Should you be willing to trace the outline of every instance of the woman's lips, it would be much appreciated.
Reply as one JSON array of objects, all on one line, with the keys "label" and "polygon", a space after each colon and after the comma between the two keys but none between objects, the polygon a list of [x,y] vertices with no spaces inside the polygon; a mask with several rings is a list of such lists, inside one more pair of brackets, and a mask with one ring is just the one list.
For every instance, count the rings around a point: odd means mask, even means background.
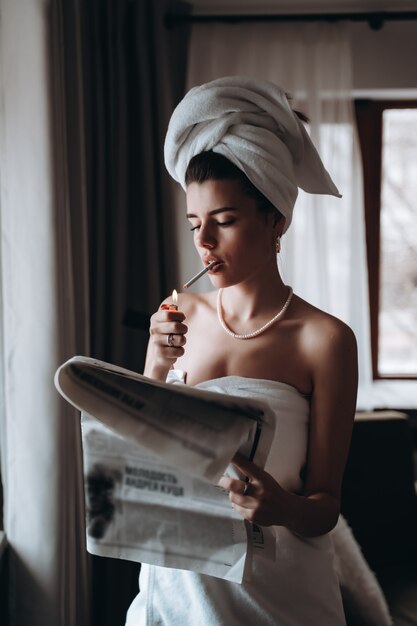
[{"label": "woman's lips", "polygon": [[223,262],[221,261],[216,261],[214,265],[211,268],[208,273],[213,273],[219,271],[223,265]]},{"label": "woman's lips", "polygon": [[209,266],[209,265],[221,263],[224,262],[220,259],[215,257],[205,257],[207,258],[203,258],[202,261],[205,266]]}]

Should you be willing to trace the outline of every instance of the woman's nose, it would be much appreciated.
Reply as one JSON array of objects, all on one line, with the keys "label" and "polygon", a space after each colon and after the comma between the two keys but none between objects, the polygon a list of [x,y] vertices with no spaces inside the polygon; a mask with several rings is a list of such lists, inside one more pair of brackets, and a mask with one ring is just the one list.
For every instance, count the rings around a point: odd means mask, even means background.
[{"label": "woman's nose", "polygon": [[211,249],[215,247],[216,243],[216,238],[215,240],[214,234],[208,225],[201,225],[198,232],[197,239],[197,245],[200,247],[207,248]]}]

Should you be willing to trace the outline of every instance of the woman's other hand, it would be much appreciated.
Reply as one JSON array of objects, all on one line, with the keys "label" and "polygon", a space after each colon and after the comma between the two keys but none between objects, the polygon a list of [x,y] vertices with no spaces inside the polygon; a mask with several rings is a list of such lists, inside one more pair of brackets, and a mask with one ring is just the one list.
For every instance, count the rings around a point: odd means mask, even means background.
[{"label": "woman's other hand", "polygon": [[243,474],[247,477],[246,481],[223,476],[218,483],[222,488],[229,492],[229,498],[234,509],[250,522],[262,526],[280,525],[284,523],[284,512],[287,493],[275,480],[272,476],[237,452],[232,461],[233,465]]}]

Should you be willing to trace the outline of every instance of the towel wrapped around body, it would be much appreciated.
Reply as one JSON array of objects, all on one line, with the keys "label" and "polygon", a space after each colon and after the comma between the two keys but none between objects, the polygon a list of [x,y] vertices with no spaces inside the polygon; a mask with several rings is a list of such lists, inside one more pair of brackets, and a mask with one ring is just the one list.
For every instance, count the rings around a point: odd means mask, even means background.
[{"label": "towel wrapped around body", "polygon": [[[317,537],[302,537],[282,526],[256,527],[263,538],[256,546],[248,535],[252,553],[247,579],[240,584],[193,571],[173,569],[142,564],[139,585],[141,590],[128,611],[126,626],[181,626],[188,624],[203,626],[345,626],[345,622],[339,584],[334,567],[334,552],[331,537],[327,534]],[[303,484],[302,472],[307,456],[310,406],[310,399],[295,388],[283,382],[237,376],[225,376],[220,378],[204,381],[196,386],[200,389],[245,398],[255,399],[267,404],[275,416],[276,426],[265,470],[286,489],[294,493],[301,493]],[[175,369],[168,375],[168,381],[180,383],[184,380],[184,372]],[[204,531],[194,527],[193,532],[199,532],[204,542]],[[187,532],[180,538],[187,546]]]}]

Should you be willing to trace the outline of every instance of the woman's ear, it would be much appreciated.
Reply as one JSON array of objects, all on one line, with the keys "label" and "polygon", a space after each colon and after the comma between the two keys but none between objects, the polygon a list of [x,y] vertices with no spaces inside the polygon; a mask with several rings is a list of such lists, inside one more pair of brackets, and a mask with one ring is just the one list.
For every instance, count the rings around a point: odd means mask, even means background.
[{"label": "woman's ear", "polygon": [[282,236],[285,225],[285,217],[278,213],[274,215],[273,226],[277,236]]},{"label": "woman's ear", "polygon": [[273,226],[274,228],[279,225],[281,227],[280,230],[280,234],[282,234],[282,230],[284,229],[285,223],[285,218],[280,212],[276,211],[274,211],[273,216]]}]

